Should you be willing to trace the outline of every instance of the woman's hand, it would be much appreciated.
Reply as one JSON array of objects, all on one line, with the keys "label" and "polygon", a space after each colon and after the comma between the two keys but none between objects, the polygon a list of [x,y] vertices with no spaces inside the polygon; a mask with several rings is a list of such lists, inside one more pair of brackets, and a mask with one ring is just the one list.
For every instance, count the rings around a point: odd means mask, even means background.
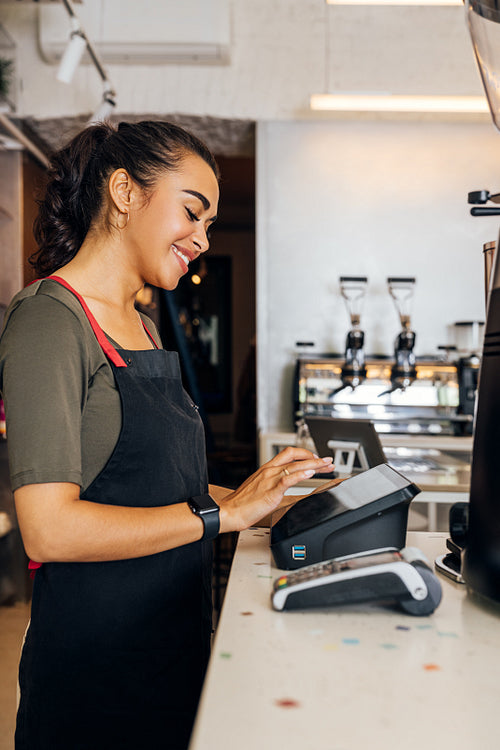
[{"label": "woman's hand", "polygon": [[288,489],[306,479],[310,479],[315,473],[330,473],[333,468],[332,457],[319,458],[309,451],[304,449],[288,447],[256,471],[236,490],[225,497],[220,503],[220,531],[224,532],[244,530],[256,523],[262,518],[276,509]]}]

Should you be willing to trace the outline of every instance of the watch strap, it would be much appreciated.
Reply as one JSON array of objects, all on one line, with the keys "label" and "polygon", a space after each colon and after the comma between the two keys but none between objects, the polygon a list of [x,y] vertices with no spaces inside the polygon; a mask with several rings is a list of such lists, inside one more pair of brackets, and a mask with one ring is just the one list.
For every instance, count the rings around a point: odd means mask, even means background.
[{"label": "watch strap", "polygon": [[188,501],[188,505],[194,514],[201,518],[204,525],[204,532],[201,540],[210,540],[215,538],[219,534],[220,526],[220,508],[209,494],[191,497]]}]

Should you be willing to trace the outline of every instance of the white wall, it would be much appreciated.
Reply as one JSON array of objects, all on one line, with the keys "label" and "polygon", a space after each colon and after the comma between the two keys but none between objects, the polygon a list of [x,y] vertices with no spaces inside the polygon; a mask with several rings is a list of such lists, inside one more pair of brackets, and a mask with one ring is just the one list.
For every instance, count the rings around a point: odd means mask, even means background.
[{"label": "white wall", "polygon": [[340,275],[367,275],[369,282],[362,320],[367,353],[392,354],[394,340],[401,327],[386,285],[387,276],[415,276],[417,281],[413,306],[413,327],[417,334],[416,354],[438,354],[436,346],[451,343],[449,326],[460,320],[484,320],[483,243],[497,238],[499,219],[470,217],[466,193],[481,188],[500,190],[500,137],[491,124],[358,122],[263,122],[258,127],[257,192],[257,225],[258,397],[260,430],[285,429],[292,427],[291,383],[294,345],[297,340],[315,340],[318,351],[343,352],[349,321],[339,290]]},{"label": "white wall", "polygon": [[[108,66],[109,74],[117,92],[117,113],[177,113],[248,119],[292,119],[309,117],[310,94],[331,91],[387,91],[395,93],[477,94],[481,92],[462,7],[357,7],[327,6],[324,0],[229,0],[231,30],[230,61],[229,65],[139,65],[134,63]],[[92,66],[81,64],[71,86],[56,81],[56,66],[44,62],[39,52],[37,24],[38,2],[0,3],[0,21],[17,44],[18,114],[46,118],[93,113],[101,97],[101,80]],[[123,7],[133,7],[138,14],[145,12],[141,0],[123,0]],[[96,0],[84,0],[83,5],[75,5],[77,12],[82,6],[99,5]],[[61,2],[59,10],[63,17],[67,16]]]}]

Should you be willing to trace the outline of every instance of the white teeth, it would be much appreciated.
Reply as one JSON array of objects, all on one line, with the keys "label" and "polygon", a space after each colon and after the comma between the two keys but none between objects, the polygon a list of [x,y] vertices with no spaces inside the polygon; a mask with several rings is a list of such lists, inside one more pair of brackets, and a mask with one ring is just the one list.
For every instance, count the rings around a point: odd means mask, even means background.
[{"label": "white teeth", "polygon": [[187,256],[180,251],[178,249],[175,245],[172,245],[172,248],[175,254],[177,254],[188,266],[190,260]]}]

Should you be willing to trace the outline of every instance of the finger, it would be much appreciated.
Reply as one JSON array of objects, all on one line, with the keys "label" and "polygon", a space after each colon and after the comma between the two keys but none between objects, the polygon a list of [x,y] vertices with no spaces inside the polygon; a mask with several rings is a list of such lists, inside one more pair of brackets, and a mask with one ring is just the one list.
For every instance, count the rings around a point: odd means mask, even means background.
[{"label": "finger", "polygon": [[292,486],[305,479],[309,479],[316,474],[324,471],[331,472],[333,465],[330,460],[327,465],[320,459],[312,462],[306,461],[289,464],[281,468],[277,476],[278,481],[283,485]]},{"label": "finger", "polygon": [[330,456],[322,458],[317,458],[309,460],[296,461],[287,464],[281,467],[281,472],[284,476],[288,476],[289,474],[302,472],[306,470],[313,470],[314,473],[322,471],[331,471],[333,467],[333,458]]},{"label": "finger", "polygon": [[333,459],[332,457],[332,461],[324,465],[317,470],[317,473],[326,473],[334,471],[335,467],[335,464],[333,463]]},{"label": "finger", "polygon": [[286,488],[291,487],[305,479],[313,477],[316,473],[316,469],[309,469],[289,471],[285,468],[277,474],[278,484]]},{"label": "finger", "polygon": [[313,453],[306,449],[289,446],[278,454],[268,462],[268,465],[280,466],[295,461],[305,460],[318,457]]}]

